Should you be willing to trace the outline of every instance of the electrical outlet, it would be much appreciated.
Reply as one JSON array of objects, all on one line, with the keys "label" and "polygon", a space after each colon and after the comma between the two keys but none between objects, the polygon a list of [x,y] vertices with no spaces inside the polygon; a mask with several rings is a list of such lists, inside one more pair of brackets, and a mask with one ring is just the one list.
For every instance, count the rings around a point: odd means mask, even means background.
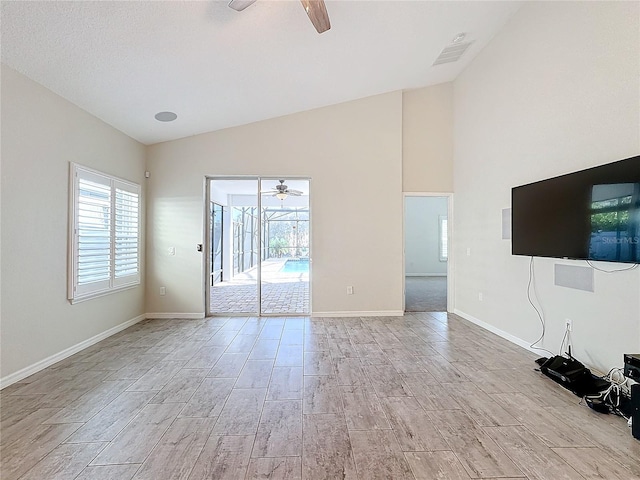
[{"label": "electrical outlet", "polygon": [[469,246],[466,250],[466,254],[467,256],[471,256],[471,249]]},{"label": "electrical outlet", "polygon": [[160,295],[162,296],[166,295],[166,287],[162,286],[161,288],[160,286]]},{"label": "electrical outlet", "polygon": [[176,251],[175,247],[169,247],[168,249],[168,253],[170,256],[174,256],[176,255]]},{"label": "electrical outlet", "polygon": [[572,320],[567,318],[566,320],[565,318],[565,330],[571,332],[572,330]]},{"label": "electrical outlet", "polygon": [[347,286],[347,295],[353,295],[354,293],[354,291],[353,286]]},{"label": "electrical outlet", "polygon": [[478,297],[479,301],[483,301],[483,293],[481,292],[479,292]]}]

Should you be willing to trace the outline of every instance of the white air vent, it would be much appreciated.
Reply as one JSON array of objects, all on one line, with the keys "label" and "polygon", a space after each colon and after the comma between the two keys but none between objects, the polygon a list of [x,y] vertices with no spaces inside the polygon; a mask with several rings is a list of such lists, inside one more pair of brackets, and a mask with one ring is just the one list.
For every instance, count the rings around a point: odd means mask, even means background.
[{"label": "white air vent", "polygon": [[433,66],[446,63],[454,62],[458,60],[473,42],[466,42],[464,43],[456,43],[448,46],[444,48],[438,57],[434,62]]}]

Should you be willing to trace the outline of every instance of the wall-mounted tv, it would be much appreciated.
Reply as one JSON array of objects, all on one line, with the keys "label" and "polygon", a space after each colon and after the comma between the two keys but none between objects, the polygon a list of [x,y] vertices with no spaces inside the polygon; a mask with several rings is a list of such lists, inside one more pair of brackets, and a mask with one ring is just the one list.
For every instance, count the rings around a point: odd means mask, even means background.
[{"label": "wall-mounted tv", "polygon": [[640,263],[640,156],[634,157],[517,187],[512,189],[512,255],[519,255],[631,263]]}]

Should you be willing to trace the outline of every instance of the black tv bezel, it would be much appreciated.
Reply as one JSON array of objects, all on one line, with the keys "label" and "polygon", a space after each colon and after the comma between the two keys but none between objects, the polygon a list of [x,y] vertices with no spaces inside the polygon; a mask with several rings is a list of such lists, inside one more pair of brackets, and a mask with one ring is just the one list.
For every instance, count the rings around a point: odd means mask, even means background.
[{"label": "black tv bezel", "polygon": [[514,219],[513,198],[515,190],[564,178],[579,174],[584,174],[588,172],[619,163],[636,160],[638,162],[639,174],[638,178],[640,182],[640,154],[626,158],[575,171],[516,186],[511,188],[511,224],[512,228],[511,241],[511,254],[516,256],[563,259],[570,260],[576,260],[590,262],[595,262],[618,263],[630,265],[640,265],[640,262],[632,260],[612,260],[592,258],[587,256],[574,256],[548,255],[525,253],[514,253],[514,238],[513,231]]}]

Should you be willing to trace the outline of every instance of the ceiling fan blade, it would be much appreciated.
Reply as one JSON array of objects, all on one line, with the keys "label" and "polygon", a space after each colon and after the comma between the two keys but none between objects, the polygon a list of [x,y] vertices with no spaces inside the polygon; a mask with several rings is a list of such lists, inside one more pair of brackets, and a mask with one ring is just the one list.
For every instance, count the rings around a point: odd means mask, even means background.
[{"label": "ceiling fan blade", "polygon": [[330,22],[324,0],[300,0],[308,16],[318,33],[323,33],[331,28]]},{"label": "ceiling fan blade", "polygon": [[253,4],[256,0],[230,0],[228,6],[233,9],[240,12],[248,7]]},{"label": "ceiling fan blade", "polygon": [[299,196],[303,195],[303,192],[298,190],[289,189],[285,192],[293,196]]}]

